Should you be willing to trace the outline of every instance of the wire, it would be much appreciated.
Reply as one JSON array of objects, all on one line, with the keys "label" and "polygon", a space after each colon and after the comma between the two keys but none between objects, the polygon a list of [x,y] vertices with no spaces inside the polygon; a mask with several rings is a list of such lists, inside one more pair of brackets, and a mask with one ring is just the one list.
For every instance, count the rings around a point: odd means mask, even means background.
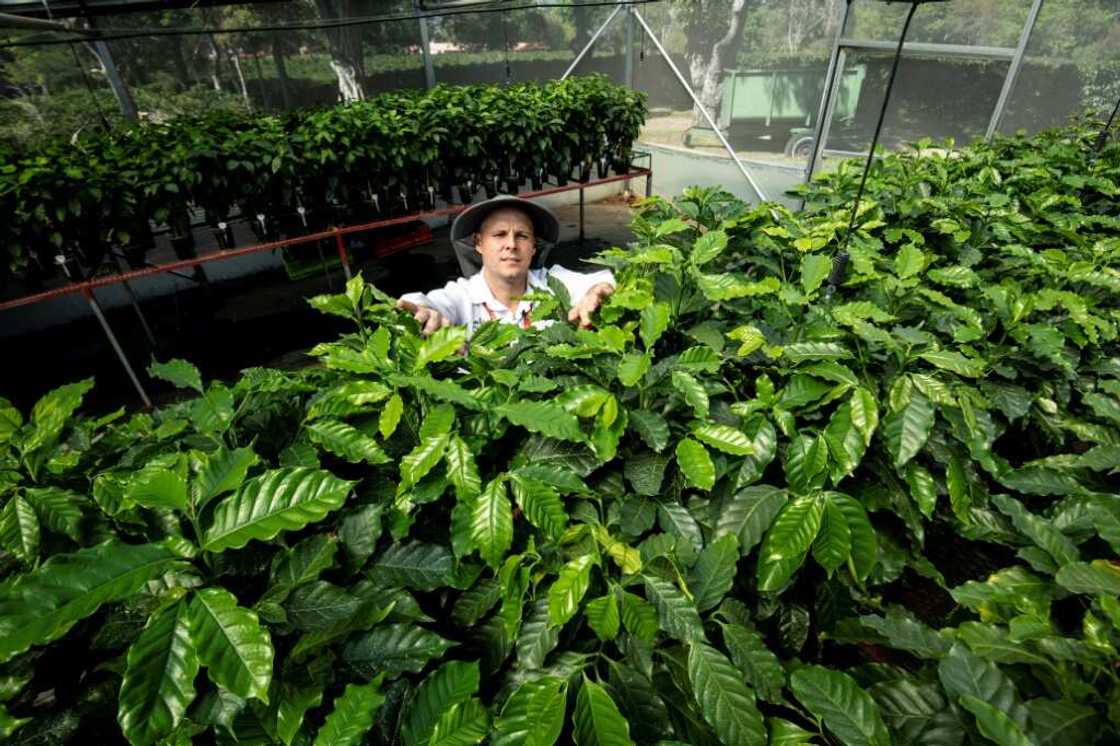
[{"label": "wire", "polygon": [[1094,155],[1098,155],[1108,138],[1109,131],[1117,114],[1120,109],[1120,98],[1117,103],[1112,112],[1104,127],[1098,135],[1094,148]]},{"label": "wire", "polygon": [[849,224],[829,278],[826,292],[828,296],[842,280],[849,256],[845,249],[855,228],[860,204],[870,170],[875,158],[875,151],[880,137],[896,75],[902,55],[903,46],[913,17],[921,0],[912,0],[911,5],[900,35],[879,115],[857,193],[853,203]]},{"label": "wire", "polygon": [[[173,29],[156,27],[115,33],[108,29],[98,30],[97,39],[107,41],[168,36],[196,36],[217,33],[246,33],[303,30],[321,30],[390,22],[414,20],[471,14],[506,13],[511,11],[544,8],[568,8],[577,7],[571,2],[535,2],[528,0],[517,5],[501,5],[497,7],[470,7],[420,13],[406,13],[348,18],[334,21],[301,22],[245,27],[200,27]],[[69,39],[53,39],[7,42],[0,44],[0,49],[54,45],[69,43]],[[661,2],[665,0],[595,0],[580,5],[584,7],[595,7],[625,5],[643,5]]]}]

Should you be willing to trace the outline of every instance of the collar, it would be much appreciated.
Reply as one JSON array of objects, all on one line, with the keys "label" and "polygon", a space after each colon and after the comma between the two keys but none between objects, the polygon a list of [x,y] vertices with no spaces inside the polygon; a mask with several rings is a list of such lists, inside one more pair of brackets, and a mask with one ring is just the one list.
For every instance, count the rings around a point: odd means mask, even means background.
[{"label": "collar", "polygon": [[[481,270],[468,278],[468,296],[472,304],[489,304],[496,309],[504,307],[495,297],[486,282]],[[544,269],[531,269],[527,275],[527,290],[549,290],[546,273]]]}]

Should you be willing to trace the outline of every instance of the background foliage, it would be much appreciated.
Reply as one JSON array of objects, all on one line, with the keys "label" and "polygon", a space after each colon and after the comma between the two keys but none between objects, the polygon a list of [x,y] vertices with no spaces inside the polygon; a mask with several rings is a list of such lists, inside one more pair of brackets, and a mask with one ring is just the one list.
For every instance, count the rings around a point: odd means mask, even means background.
[{"label": "background foliage", "polygon": [[[204,384],[192,365],[174,360],[150,369],[185,392],[183,401],[152,413],[77,416],[89,380],[51,391],[28,413],[0,406],[0,702],[0,728],[17,743],[121,732],[133,743],[184,742],[204,732],[219,741],[305,743],[651,743],[1038,744],[1114,742],[1120,725],[1116,646],[1120,640],[1120,497],[1120,370],[1117,360],[1120,145],[1092,154],[1099,124],[977,146],[949,158],[919,142],[913,153],[879,160],[851,242],[847,275],[828,280],[859,173],[846,167],[806,188],[807,212],[797,216],[774,204],[752,208],[723,192],[693,189],[673,201],[650,199],[634,223],[638,244],[600,255],[619,282],[594,331],[558,323],[536,332],[487,324],[469,342],[457,327],[421,339],[414,322],[358,277],[343,294],[312,299],[321,312],[354,321],[353,332],[310,350],[321,364],[301,372],[248,369],[237,382]],[[565,315],[564,294],[537,298],[540,314]]]}]

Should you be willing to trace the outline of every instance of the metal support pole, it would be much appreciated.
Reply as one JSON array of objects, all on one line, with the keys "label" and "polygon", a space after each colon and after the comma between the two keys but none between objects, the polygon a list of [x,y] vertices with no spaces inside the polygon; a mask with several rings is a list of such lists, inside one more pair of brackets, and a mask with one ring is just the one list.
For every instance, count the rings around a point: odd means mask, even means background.
[{"label": "metal support pole", "polygon": [[352,273],[343,237],[341,233],[335,233],[336,246],[341,262],[346,280],[348,281],[352,279]]},{"label": "metal support pole", "polygon": [[137,392],[146,407],[151,408],[152,403],[130,364],[106,319],[100,306],[91,290],[83,287],[83,293],[93,313],[97,319]]},{"label": "metal support pole", "polygon": [[108,45],[105,41],[96,40],[92,42],[93,49],[105,70],[108,81],[118,101],[123,117],[128,120],[137,120],[138,116],[135,104],[129,91],[119,73]]},{"label": "metal support pole", "polygon": [[852,0],[847,0],[834,41],[825,78],[825,83],[819,107],[812,150],[806,170],[806,182],[810,181],[823,151],[834,107],[834,95],[842,77],[844,53],[840,45],[850,14]]},{"label": "metal support pole", "polygon": [[1043,0],[1033,0],[1026,22],[1022,30],[1014,55],[1010,64],[985,135],[985,140],[990,140],[998,130],[1002,123],[1006,107],[1019,75],[1024,55],[1043,4]]},{"label": "metal support pole", "polygon": [[634,86],[634,19],[632,6],[626,6],[625,45],[625,58],[624,79],[625,85],[628,89],[633,90]]},{"label": "metal support pole", "polygon": [[419,24],[421,43],[421,53],[424,64],[426,88],[430,90],[435,86],[435,73],[430,50],[430,41],[427,17],[423,15],[420,6],[419,0],[414,0],[413,4],[415,12],[419,15]]},{"label": "metal support pole", "polygon": [[584,219],[585,201],[584,197],[585,191],[582,184],[579,189],[579,240],[582,245],[585,238],[585,226]]},{"label": "metal support pole", "polygon": [[[153,333],[139,305],[137,297],[128,281],[122,279],[121,283],[137,316],[143,330],[148,340],[153,351],[157,349],[157,344]],[[119,272],[123,274],[126,271],[119,255],[114,253],[113,256]]]},{"label": "metal support pole", "polygon": [[571,75],[573,71],[578,65],[618,14],[622,11],[625,6],[619,4],[612,12],[580,52],[561,76],[560,80],[564,80]]},{"label": "metal support pole", "polygon": [[760,201],[767,201],[767,197],[741,161],[717,124],[709,112],[705,109],[692,89],[688,81],[682,74],[643,17],[636,9],[631,9],[632,13],[688,94],[695,105],[716,135],[731,157],[735,164],[748,182]]},{"label": "metal support pole", "polygon": [[652,173],[647,173],[645,180],[645,195],[648,199],[652,194]]}]

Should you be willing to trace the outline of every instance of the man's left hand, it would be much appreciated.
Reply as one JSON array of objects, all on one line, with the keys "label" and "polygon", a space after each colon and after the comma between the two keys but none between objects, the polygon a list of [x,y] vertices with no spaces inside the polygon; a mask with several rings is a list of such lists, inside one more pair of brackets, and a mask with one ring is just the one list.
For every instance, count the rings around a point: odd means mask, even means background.
[{"label": "man's left hand", "polygon": [[572,322],[577,322],[581,328],[592,328],[591,316],[600,306],[605,298],[614,293],[614,286],[607,283],[598,283],[590,288],[580,300],[569,309],[568,320]]}]

